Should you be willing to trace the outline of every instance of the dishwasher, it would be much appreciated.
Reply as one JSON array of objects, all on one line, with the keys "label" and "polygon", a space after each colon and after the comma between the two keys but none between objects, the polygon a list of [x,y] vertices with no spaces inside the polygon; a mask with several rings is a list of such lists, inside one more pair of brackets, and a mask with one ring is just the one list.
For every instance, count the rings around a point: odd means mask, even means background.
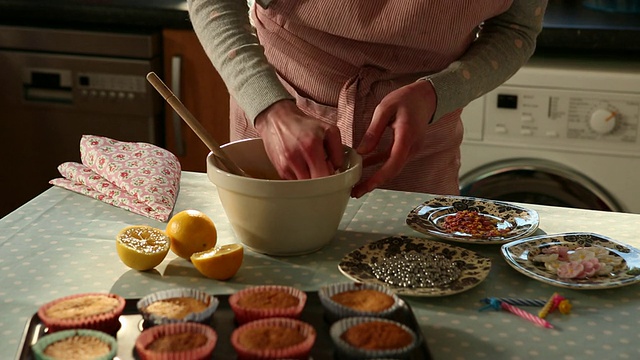
[{"label": "dishwasher", "polygon": [[85,134],[105,136],[123,141],[149,142],[163,147],[164,134],[162,99],[147,82],[145,76],[150,70],[160,74],[162,69],[161,36],[158,32],[120,33],[116,32],[12,26],[0,26],[0,153],[3,173],[0,177],[0,185],[3,192],[0,202],[0,218],[50,187],[47,181],[60,176],[56,167],[66,161],[80,162],[80,138]]}]

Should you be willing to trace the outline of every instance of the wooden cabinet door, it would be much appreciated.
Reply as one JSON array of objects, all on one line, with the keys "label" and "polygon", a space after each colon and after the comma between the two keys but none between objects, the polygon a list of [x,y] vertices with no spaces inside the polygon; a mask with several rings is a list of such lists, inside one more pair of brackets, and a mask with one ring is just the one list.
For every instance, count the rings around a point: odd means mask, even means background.
[{"label": "wooden cabinet door", "polygon": [[[193,30],[165,29],[163,33],[164,61],[164,81],[191,112],[210,133],[220,145],[229,142],[229,95],[225,85],[202,48]],[[206,171],[206,156],[210,151],[185,122],[181,120],[169,105],[165,102],[165,127],[166,133],[165,146],[179,158],[183,170],[202,172]]]}]

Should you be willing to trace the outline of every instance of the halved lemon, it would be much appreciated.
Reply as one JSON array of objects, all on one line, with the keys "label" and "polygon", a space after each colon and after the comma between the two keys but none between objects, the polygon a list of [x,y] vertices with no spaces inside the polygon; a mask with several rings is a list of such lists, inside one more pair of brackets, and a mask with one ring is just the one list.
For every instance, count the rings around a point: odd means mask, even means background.
[{"label": "halved lemon", "polygon": [[230,279],[237,273],[241,266],[243,261],[244,251],[243,245],[234,243],[215,247],[209,250],[194,253],[190,259],[196,269],[203,275],[209,278],[222,281]]},{"label": "halved lemon", "polygon": [[182,211],[174,215],[169,221],[166,228],[166,232],[171,241],[171,250],[180,257],[189,260],[191,255],[196,252],[208,250],[216,246],[217,240],[217,230],[212,220],[204,213],[198,210],[191,209]]},{"label": "halved lemon", "polygon": [[170,248],[170,238],[165,232],[159,229],[144,225],[134,225],[123,228],[118,234],[116,238],[116,247],[118,255],[124,264],[136,270],[143,271],[152,269],[159,265],[165,258]]}]

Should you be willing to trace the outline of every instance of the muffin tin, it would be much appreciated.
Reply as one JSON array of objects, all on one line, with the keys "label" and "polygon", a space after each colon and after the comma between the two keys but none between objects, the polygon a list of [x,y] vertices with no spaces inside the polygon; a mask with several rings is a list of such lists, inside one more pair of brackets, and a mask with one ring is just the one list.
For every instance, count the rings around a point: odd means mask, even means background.
[{"label": "muffin tin", "polygon": [[[317,339],[311,351],[311,357],[315,360],[341,360],[336,354],[335,347],[330,337],[329,330],[332,324],[325,319],[325,311],[316,292],[307,292],[307,302],[299,319],[314,326],[317,332]],[[220,302],[211,322],[218,335],[218,340],[212,358],[229,359],[236,359],[237,355],[230,342],[231,333],[237,326],[234,320],[234,315],[229,305],[229,295],[215,295]],[[136,307],[137,299],[127,299],[124,311],[120,318],[122,327],[117,335],[118,345],[118,360],[133,360],[138,358],[134,351],[134,343],[140,332],[143,325],[143,320]],[[400,306],[391,318],[407,326],[418,334],[419,345],[411,352],[409,359],[416,360],[432,360],[425,338],[409,305],[400,298]],[[45,328],[37,314],[34,314],[26,326],[16,360],[34,360],[30,345],[45,335]]]}]

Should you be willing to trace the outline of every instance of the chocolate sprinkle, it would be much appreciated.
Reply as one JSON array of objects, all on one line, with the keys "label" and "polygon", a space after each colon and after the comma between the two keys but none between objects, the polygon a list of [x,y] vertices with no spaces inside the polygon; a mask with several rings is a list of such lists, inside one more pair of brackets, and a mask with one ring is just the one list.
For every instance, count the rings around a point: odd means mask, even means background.
[{"label": "chocolate sprinkle", "polygon": [[374,263],[369,263],[372,273],[377,279],[393,286],[409,288],[428,288],[445,286],[459,278],[461,274],[461,269],[451,260],[440,254],[423,254],[412,251],[395,254]]}]

